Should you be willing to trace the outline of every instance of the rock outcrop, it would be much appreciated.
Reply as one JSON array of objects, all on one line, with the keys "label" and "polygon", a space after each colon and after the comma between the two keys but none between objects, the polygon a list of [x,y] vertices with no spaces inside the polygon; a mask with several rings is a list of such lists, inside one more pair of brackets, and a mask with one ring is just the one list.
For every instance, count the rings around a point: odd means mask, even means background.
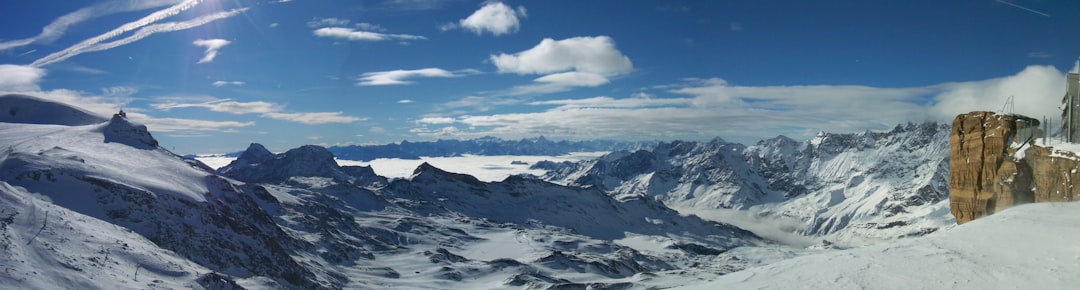
[{"label": "rock outcrop", "polygon": [[1075,199],[1076,192],[1071,181],[1080,177],[1080,157],[1070,151],[1055,149],[1051,146],[1041,146],[1032,141],[1043,135],[1037,120],[1023,116],[1010,114],[996,114],[992,112],[972,112],[957,116],[954,120],[950,137],[950,168],[949,193],[951,212],[959,224],[1020,204],[1035,202],[1069,201]]}]

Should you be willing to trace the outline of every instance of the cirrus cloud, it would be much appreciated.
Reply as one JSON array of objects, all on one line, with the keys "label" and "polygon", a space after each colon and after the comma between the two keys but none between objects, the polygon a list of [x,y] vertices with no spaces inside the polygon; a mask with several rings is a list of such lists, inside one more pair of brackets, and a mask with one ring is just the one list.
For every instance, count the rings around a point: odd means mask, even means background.
[{"label": "cirrus cloud", "polygon": [[220,81],[215,81],[211,84],[216,87],[220,87],[228,85],[232,85],[239,86],[247,84],[245,83],[247,82],[239,81],[222,81],[218,80]]},{"label": "cirrus cloud", "polygon": [[353,122],[365,120],[365,118],[361,118],[343,115],[343,112],[320,112],[298,113],[287,113],[273,112],[262,114],[264,117],[281,120],[296,122],[309,125],[313,125],[335,123],[353,123]]},{"label": "cirrus cloud", "polygon": [[262,117],[279,120],[295,122],[310,125],[337,123],[351,123],[357,121],[366,120],[363,118],[343,115],[343,112],[284,112],[285,106],[280,104],[260,101],[240,102],[229,99],[212,99],[202,102],[191,102],[169,101],[173,99],[188,100],[193,98],[161,98],[167,102],[151,104],[152,108],[163,111],[181,108],[201,108],[216,112],[235,114],[257,114]]},{"label": "cirrus cloud", "polygon": [[424,40],[427,38],[423,36],[404,34],[389,34],[342,27],[325,27],[317,29],[312,32],[319,37],[336,38],[354,41],[373,41],[396,40]]}]

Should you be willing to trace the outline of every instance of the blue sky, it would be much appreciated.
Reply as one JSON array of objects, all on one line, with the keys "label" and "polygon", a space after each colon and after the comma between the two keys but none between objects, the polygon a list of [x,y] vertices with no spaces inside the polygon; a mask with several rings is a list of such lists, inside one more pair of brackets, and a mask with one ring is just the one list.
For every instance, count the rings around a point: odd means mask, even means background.
[{"label": "blue sky", "polygon": [[104,115],[123,108],[133,120],[147,124],[160,142],[180,153],[234,152],[255,141],[279,151],[305,144],[340,145],[492,136],[511,139],[542,136],[554,139],[704,140],[716,137],[748,143],[782,134],[801,140],[820,132],[884,131],[902,122],[950,121],[955,114],[975,110],[999,110],[1010,95],[1017,99],[1016,112],[1038,117],[1055,115],[1064,86],[1063,73],[1074,68],[1080,45],[1080,2],[1027,0],[915,1],[471,1],[385,0],[201,1],[149,0],[145,1],[4,1],[0,12],[0,92],[25,93],[79,105]]}]

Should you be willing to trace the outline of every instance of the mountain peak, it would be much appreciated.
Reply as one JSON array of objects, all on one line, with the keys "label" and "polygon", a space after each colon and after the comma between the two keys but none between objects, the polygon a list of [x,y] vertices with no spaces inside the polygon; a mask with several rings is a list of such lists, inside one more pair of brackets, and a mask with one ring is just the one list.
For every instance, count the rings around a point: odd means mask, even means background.
[{"label": "mountain peak", "polygon": [[137,124],[130,122],[122,112],[116,114],[109,121],[98,129],[104,134],[106,144],[114,142],[124,144],[141,149],[152,149],[157,147],[159,143],[152,136],[145,125]]},{"label": "mountain peak", "polygon": [[419,181],[432,179],[443,180],[452,180],[461,181],[468,184],[478,185],[483,184],[480,180],[471,175],[449,172],[435,167],[428,162],[424,162],[417,167],[414,171],[411,178],[414,181]]},{"label": "mountain peak", "polygon": [[264,161],[273,157],[273,154],[262,145],[258,143],[251,143],[247,149],[242,153],[238,156],[237,160],[244,160],[250,163],[259,163]]},{"label": "mountain peak", "polygon": [[281,181],[294,177],[325,177],[345,181],[350,179],[348,175],[341,170],[333,156],[327,149],[320,146],[307,145],[292,149],[284,153],[275,155],[271,153],[260,144],[254,143],[236,160],[227,166],[220,168],[219,172],[229,177],[246,182],[274,182]]}]

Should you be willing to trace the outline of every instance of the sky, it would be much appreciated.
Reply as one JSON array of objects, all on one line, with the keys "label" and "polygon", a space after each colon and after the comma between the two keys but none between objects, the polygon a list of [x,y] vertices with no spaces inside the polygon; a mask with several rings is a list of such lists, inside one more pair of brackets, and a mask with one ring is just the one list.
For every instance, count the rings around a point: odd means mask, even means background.
[{"label": "sky", "polygon": [[1038,118],[1058,116],[1065,72],[1074,69],[1080,48],[1080,2],[1042,0],[888,1],[884,0],[776,1],[665,1],[265,0],[155,0],[67,1],[0,1],[0,93],[23,93],[72,104],[108,116],[122,108],[133,121],[145,124],[164,146],[180,154],[238,152],[254,141],[278,152],[306,144],[324,145],[369,144],[492,136],[507,139],[543,137],[556,140],[707,140],[717,137],[746,144],[781,135],[805,141],[820,131],[841,133],[889,129],[904,122],[950,122],[956,114],[979,110],[1015,112]]}]

